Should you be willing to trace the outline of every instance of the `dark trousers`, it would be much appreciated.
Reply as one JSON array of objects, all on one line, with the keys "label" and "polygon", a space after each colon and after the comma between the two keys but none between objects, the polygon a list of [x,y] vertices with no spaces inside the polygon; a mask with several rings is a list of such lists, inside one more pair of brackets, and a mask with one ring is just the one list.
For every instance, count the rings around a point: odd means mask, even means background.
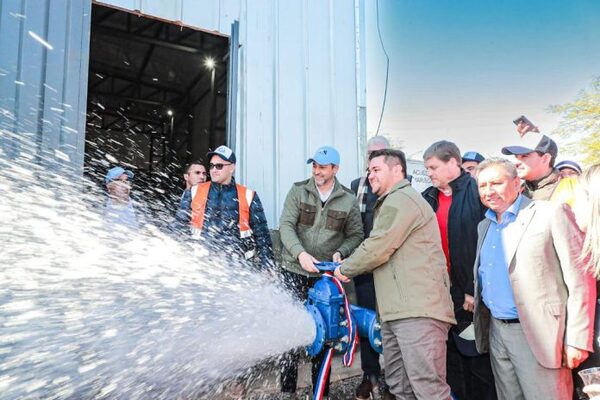
[{"label": "dark trousers", "polygon": [[497,400],[494,379],[490,362],[489,354],[485,354],[475,357],[470,357],[462,355],[457,348],[452,333],[450,332],[447,343],[447,382],[450,386],[452,393],[456,396],[458,400]]},{"label": "dark trousers", "polygon": [[[297,387],[298,367],[301,349],[296,349],[282,356],[280,363],[280,376],[281,392],[294,393]],[[284,284],[294,295],[300,301],[305,302],[308,295],[308,291],[319,278],[311,278],[283,270],[282,277]],[[311,370],[313,389],[315,386],[321,365],[325,355],[325,351],[321,351],[317,356],[311,359],[312,366]],[[324,392],[324,396],[328,396],[329,391],[330,375],[329,375],[326,382]]]},{"label": "dark trousers", "polygon": [[[376,311],[377,307],[375,290],[373,276],[372,274],[364,274],[354,278],[355,289],[358,306],[367,308]],[[379,358],[379,354],[371,347],[368,338],[360,337],[361,368],[365,379],[378,377],[381,373]]]}]

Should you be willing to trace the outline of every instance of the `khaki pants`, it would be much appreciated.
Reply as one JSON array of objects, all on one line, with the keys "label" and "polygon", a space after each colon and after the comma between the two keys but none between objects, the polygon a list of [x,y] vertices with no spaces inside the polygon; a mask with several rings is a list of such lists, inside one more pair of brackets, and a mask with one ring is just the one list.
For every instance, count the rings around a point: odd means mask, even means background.
[{"label": "khaki pants", "polygon": [[386,383],[390,386],[390,390],[398,400],[450,400],[450,389],[446,381],[446,343],[450,324],[429,318],[409,318],[399,320],[384,322],[382,326],[382,334],[384,354]]}]

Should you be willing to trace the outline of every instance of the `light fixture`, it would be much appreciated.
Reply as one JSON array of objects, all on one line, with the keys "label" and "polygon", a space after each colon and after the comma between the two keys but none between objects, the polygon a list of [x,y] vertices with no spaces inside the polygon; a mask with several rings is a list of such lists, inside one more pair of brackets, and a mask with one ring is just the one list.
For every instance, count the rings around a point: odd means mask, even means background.
[{"label": "light fixture", "polygon": [[214,69],[216,64],[214,59],[211,57],[207,57],[204,62],[204,64],[206,68],[211,70]]},{"label": "light fixture", "polygon": [[173,111],[169,109],[168,111],[167,109],[167,115],[169,116],[173,116]]}]

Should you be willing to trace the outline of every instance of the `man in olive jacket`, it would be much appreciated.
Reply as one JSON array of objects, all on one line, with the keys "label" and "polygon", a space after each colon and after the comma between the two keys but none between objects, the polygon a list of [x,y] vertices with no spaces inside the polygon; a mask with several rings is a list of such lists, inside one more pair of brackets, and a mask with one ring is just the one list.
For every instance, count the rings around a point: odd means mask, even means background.
[{"label": "man in olive jacket", "polygon": [[369,178],[372,189],[379,197],[376,205],[374,226],[370,235],[341,266],[336,269],[335,275],[344,282],[360,274],[373,271],[378,309],[381,318],[386,378],[392,394],[401,399],[449,400],[451,391],[446,381],[446,341],[450,326],[456,323],[449,291],[450,285],[436,217],[430,206],[405,178],[406,164],[404,153],[398,150],[385,149],[370,153]]},{"label": "man in olive jacket", "polygon": [[[313,263],[321,261],[340,261],[351,254],[363,239],[363,227],[359,208],[354,194],[339,183],[335,176],[339,169],[340,157],[336,149],[323,145],[307,163],[312,163],[312,178],[294,184],[286,197],[282,214],[280,218],[280,234],[282,245],[282,274],[285,283],[301,301],[306,300],[309,287],[313,286],[320,275]],[[298,356],[293,353],[282,359],[281,372],[281,390],[285,393],[294,393],[296,389]],[[322,360],[324,352],[313,360],[312,373],[314,386]],[[328,396],[328,381],[324,393]]]}]

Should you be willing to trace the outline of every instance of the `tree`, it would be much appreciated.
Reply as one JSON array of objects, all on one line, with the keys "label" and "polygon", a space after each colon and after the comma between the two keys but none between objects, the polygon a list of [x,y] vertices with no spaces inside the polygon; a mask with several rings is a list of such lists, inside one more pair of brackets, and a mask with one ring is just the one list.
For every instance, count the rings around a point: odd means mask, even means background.
[{"label": "tree", "polygon": [[582,155],[584,164],[589,165],[600,163],[600,77],[596,77],[590,84],[590,87],[580,91],[573,101],[560,105],[551,105],[548,111],[562,115],[558,127],[553,132],[561,137],[568,140],[564,148],[568,153]]}]

